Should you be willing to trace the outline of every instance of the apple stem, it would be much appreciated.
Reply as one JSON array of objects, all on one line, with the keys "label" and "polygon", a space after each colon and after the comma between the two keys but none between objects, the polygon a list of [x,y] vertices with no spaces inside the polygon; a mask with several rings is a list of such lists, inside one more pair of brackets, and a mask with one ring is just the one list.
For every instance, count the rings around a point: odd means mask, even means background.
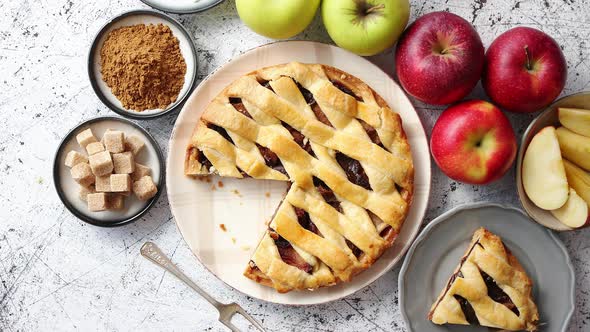
[{"label": "apple stem", "polygon": [[525,53],[526,57],[526,67],[529,71],[533,69],[532,66],[531,62],[530,55],[528,48],[528,45],[525,45],[524,48]]},{"label": "apple stem", "polygon": [[380,4],[369,8],[366,10],[366,14],[369,14],[375,11],[380,10],[386,7],[385,6],[384,4]]}]

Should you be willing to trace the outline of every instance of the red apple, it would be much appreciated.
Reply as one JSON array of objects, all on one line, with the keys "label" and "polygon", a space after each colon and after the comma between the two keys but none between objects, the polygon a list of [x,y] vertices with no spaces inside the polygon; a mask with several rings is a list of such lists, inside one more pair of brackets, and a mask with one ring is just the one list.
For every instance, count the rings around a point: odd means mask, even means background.
[{"label": "red apple", "polygon": [[456,102],[468,95],[480,79],[484,64],[484,47],[478,34],[470,23],[457,15],[447,12],[433,12],[420,17],[406,29],[398,43],[395,57],[397,75],[402,86],[412,96],[426,103],[442,105]]},{"label": "red apple", "polygon": [[486,63],[482,80],[483,85],[487,94],[495,104],[509,111],[516,112],[534,112],[546,107],[560,94],[564,87],[567,76],[567,65],[563,54],[559,46],[552,37],[538,30],[527,27],[516,27],[502,34],[493,41],[486,54]]},{"label": "red apple", "polygon": [[510,123],[506,116],[495,106],[488,102],[480,100],[472,100],[457,104],[446,109],[441,115],[435,124],[432,132],[430,144],[433,158],[442,171],[451,178],[463,182],[473,184],[485,184],[501,178],[511,166],[515,158],[517,147],[515,135]]}]

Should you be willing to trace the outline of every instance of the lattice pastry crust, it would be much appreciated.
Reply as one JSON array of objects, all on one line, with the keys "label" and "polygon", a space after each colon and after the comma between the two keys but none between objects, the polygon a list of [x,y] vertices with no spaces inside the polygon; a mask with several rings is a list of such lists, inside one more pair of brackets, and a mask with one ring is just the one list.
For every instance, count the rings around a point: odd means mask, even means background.
[{"label": "lattice pastry crust", "polygon": [[244,273],[247,277],[283,292],[295,289],[313,289],[350,280],[352,276],[369,267],[394,241],[408,212],[413,194],[413,164],[410,150],[399,115],[390,109],[384,100],[360,80],[338,69],[324,65],[293,63],[259,69],[238,79],[225,88],[206,108],[193,134],[186,153],[185,174],[193,176],[216,174],[226,177],[268,179],[289,181],[291,186],[254,253]]},{"label": "lattice pastry crust", "polygon": [[497,236],[483,228],[479,228],[475,233],[465,255],[432,307],[428,317],[434,323],[443,324],[479,325],[513,331],[521,330],[536,331],[539,318],[537,308],[532,297],[532,282],[516,258]]}]

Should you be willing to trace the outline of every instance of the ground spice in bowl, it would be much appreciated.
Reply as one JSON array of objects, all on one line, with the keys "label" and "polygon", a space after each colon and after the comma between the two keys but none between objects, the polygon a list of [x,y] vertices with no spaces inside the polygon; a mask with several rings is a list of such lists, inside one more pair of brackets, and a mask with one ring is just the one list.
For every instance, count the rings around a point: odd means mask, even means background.
[{"label": "ground spice in bowl", "polygon": [[181,53],[178,40],[173,34],[170,28],[164,24],[150,25],[141,24],[118,28],[111,31],[104,42],[100,51],[101,74],[104,81],[126,110],[142,111],[154,109],[164,109],[176,101],[184,84],[187,66],[184,58]]}]

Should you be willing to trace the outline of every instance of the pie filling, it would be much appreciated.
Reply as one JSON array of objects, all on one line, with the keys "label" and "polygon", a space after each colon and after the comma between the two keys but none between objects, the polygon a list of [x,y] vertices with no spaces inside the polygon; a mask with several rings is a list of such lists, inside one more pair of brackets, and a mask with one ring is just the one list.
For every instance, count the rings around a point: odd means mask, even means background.
[{"label": "pie filling", "polygon": [[223,128],[211,123],[209,123],[208,126],[208,128],[213,130],[217,132],[228,141],[233,144],[235,144],[234,143],[232,139],[224,128]]},{"label": "pie filling", "polygon": [[282,173],[286,175],[288,175],[281,161],[277,155],[274,152],[267,148],[256,143],[257,148],[258,147],[259,151],[263,157],[267,166]]},{"label": "pie filling", "polygon": [[338,212],[342,213],[342,209],[339,201],[332,190],[320,179],[316,177],[313,177],[313,183],[316,188],[322,196],[325,202],[335,208]]},{"label": "pie filling", "polygon": [[333,127],[333,126],[325,114],[321,109],[314,97],[313,94],[298,83],[297,82],[297,87],[298,87],[307,104],[309,105],[316,117],[318,121],[322,122],[322,123],[331,127]]},{"label": "pie filling", "polygon": [[491,276],[484,272],[485,271],[479,270],[487,287],[488,295],[492,300],[501,304],[505,306],[518,316],[520,316],[519,310],[508,295],[500,288]]},{"label": "pie filling", "polygon": [[363,99],[359,96],[356,95],[352,90],[347,87],[342,83],[337,81],[330,80],[331,83],[337,88],[341,91],[353,97],[358,101],[363,101]]},{"label": "pie filling", "polygon": [[472,325],[480,325],[479,321],[472,306],[471,305],[467,300],[459,295],[455,294],[454,297],[459,303],[467,321]]},{"label": "pie filling", "polygon": [[394,231],[393,227],[389,225],[388,225],[382,230],[381,231],[379,235],[383,238],[387,238],[391,232],[392,233]]},{"label": "pie filling", "polygon": [[308,212],[300,208],[296,207],[294,207],[296,215],[298,219],[298,222],[303,228],[320,236],[322,236],[322,234],[321,233],[317,227],[312,221]]},{"label": "pie filling", "polygon": [[239,112],[247,117],[252,119],[252,117],[251,115],[245,107],[240,98],[231,97],[230,99],[229,97],[230,104]]},{"label": "pie filling", "polygon": [[346,243],[349,248],[352,252],[356,258],[359,258],[362,253],[362,250],[360,249],[350,241],[347,239],[346,238]]},{"label": "pie filling", "polygon": [[309,154],[313,157],[315,158],[316,156],[312,148],[309,140],[302,134],[300,132],[293,128],[289,125],[283,122],[282,123],[282,124],[290,133],[296,143]]},{"label": "pie filling", "polygon": [[378,135],[377,130],[364,121],[360,119],[357,119],[373,143],[376,144],[385,149],[379,136]]},{"label": "pie filling", "polygon": [[258,78],[257,80],[259,84],[268,89],[274,92],[274,91],[271,85],[270,86],[270,81],[265,80]]},{"label": "pie filling", "polygon": [[307,273],[311,273],[313,271],[313,267],[302,258],[287,240],[286,240],[275,231],[269,228],[269,233],[278,249],[281,259],[287,264],[298,268],[303,271]]},{"label": "pie filling", "polygon": [[342,153],[338,152],[336,154],[336,159],[339,164],[345,172],[349,181],[366,189],[371,191],[371,188],[368,177],[359,161],[351,158]]},{"label": "pie filling", "polygon": [[212,164],[207,158],[202,151],[198,151],[197,149],[197,161],[202,165],[208,170],[211,171]]}]

